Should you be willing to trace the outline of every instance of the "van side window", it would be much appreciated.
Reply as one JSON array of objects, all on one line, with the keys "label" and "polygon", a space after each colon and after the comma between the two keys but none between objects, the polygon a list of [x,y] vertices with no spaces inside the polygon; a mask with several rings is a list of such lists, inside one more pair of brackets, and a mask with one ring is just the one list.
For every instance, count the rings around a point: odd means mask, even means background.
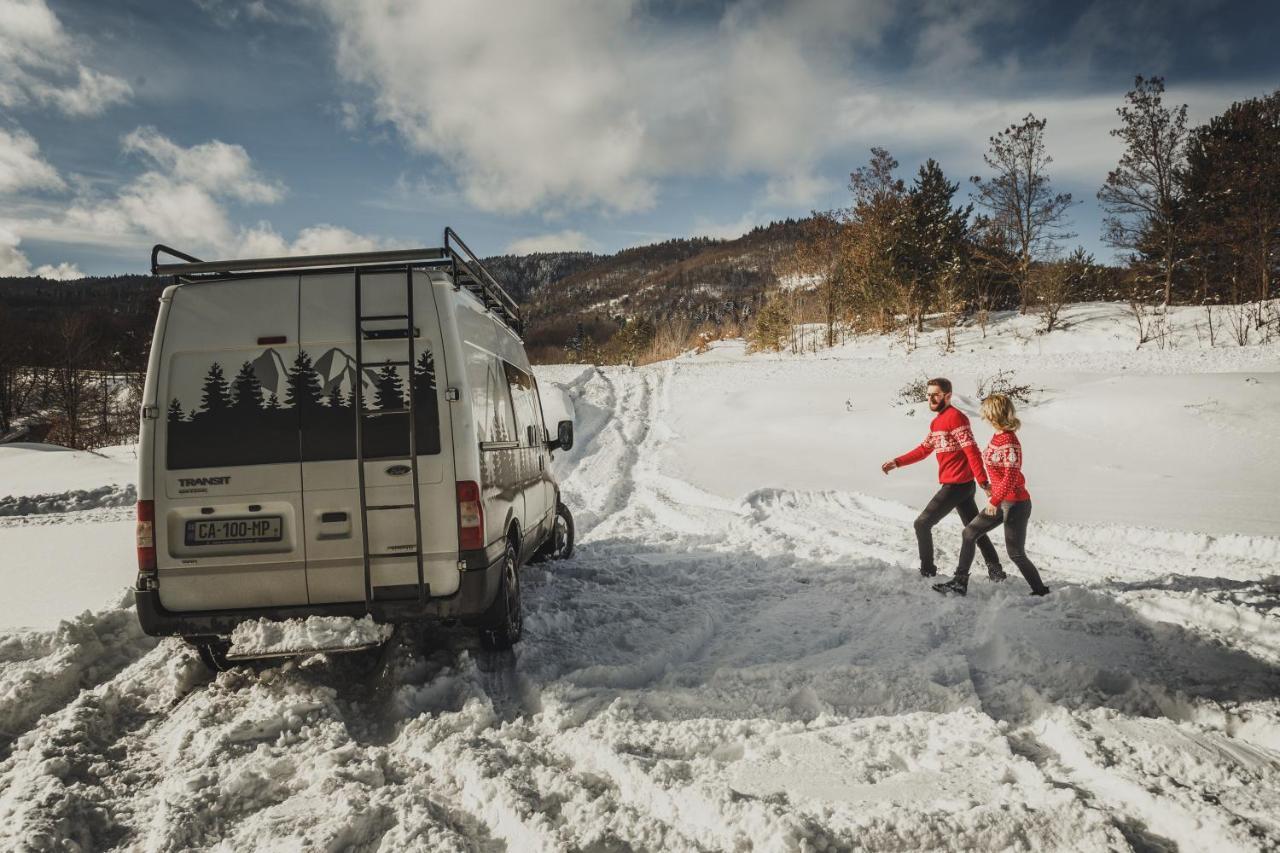
[{"label": "van side window", "polygon": [[534,427],[533,442],[543,441],[541,418],[537,416],[537,402],[534,394],[532,377],[518,368],[504,361],[503,366],[514,407],[517,425],[519,430],[518,439],[522,445],[529,444],[529,428]]},{"label": "van side window", "polygon": [[515,419],[504,373],[498,359],[477,350],[468,357],[468,370],[472,383],[473,393],[472,404],[478,437],[481,442],[504,442],[517,440]]}]

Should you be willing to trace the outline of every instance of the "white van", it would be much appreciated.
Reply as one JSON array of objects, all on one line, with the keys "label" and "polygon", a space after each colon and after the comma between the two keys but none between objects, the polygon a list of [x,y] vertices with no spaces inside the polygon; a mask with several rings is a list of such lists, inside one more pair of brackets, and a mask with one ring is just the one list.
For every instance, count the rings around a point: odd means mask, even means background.
[{"label": "white van", "polygon": [[[561,421],[553,438],[544,423],[537,384],[522,344],[520,309],[450,228],[440,248],[322,256],[205,262],[161,245],[152,251],[152,273],[175,279],[163,294],[146,377],[140,432],[136,607],[144,632],[185,637],[213,669],[225,667],[229,635],[242,620],[367,615],[386,624],[433,618],[476,624],[487,647],[507,648],[521,638],[520,567],[527,559],[569,556],[573,522],[550,471],[550,452],[572,446],[572,423]],[[162,252],[182,262],[159,264]]]}]

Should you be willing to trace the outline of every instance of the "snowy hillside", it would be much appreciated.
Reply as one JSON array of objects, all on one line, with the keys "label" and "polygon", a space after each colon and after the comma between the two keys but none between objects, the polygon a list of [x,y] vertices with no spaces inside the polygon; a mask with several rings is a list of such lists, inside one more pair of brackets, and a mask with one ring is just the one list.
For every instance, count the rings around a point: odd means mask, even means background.
[{"label": "snowy hillside", "polygon": [[[537,370],[557,408],[574,413],[578,443],[555,461],[579,533],[572,560],[525,569],[525,638],[512,655],[484,653],[458,629],[401,630],[379,654],[239,668],[213,679],[181,642],[149,640],[116,596],[132,581],[132,531],[113,488],[86,509],[41,497],[123,483],[105,462],[82,460],[73,476],[31,458],[38,450],[0,451],[0,505],[27,508],[0,518],[0,577],[32,594],[24,612],[6,604],[0,651],[0,848],[482,850],[1272,850],[1280,846],[1280,579],[1280,348],[1205,346],[1195,332],[1196,313],[1174,316],[1175,347],[1137,350],[1118,307],[1082,304],[1067,311],[1068,329],[1038,337],[1029,318],[1003,318],[987,335],[964,328],[956,352],[943,357],[930,335],[911,354],[881,338],[811,355],[747,356],[739,342],[642,369],[565,366]],[[925,374],[950,376],[960,408],[975,413],[978,383],[1004,369],[1035,389],[1021,413],[1027,483],[1035,505],[1027,546],[1054,593],[1032,599],[1016,574],[999,586],[976,576],[967,599],[940,598],[917,573],[912,520],[937,486],[933,460],[883,476],[878,465],[923,439],[930,415],[922,404],[899,404],[898,389]],[[957,553],[959,524],[950,518],[934,531],[944,572]],[[81,614],[88,580],[105,583],[93,613]]]}]

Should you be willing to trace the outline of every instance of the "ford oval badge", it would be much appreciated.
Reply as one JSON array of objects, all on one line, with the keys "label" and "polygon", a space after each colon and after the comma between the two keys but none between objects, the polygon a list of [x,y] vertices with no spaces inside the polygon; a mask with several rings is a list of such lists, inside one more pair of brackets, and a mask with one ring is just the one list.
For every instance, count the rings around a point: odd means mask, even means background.
[{"label": "ford oval badge", "polygon": [[402,476],[410,473],[412,469],[410,466],[402,464],[396,464],[386,468],[385,471],[388,475],[395,476]]}]

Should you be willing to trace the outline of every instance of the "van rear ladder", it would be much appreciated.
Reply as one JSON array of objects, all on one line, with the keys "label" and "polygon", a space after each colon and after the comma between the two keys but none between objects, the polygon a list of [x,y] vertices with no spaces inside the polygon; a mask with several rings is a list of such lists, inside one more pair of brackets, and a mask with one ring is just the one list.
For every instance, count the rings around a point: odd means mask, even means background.
[{"label": "van rear ladder", "polygon": [[[416,329],[414,322],[413,266],[408,264],[405,268],[406,309],[404,314],[364,315],[362,295],[362,271],[357,267],[354,272],[355,314],[356,319],[355,340],[356,355],[355,362],[356,457],[362,542],[363,575],[366,613],[373,610],[372,562],[376,560],[413,556],[416,560],[417,576],[417,597],[420,604],[426,604],[427,587],[425,582],[418,458],[416,440],[417,435],[413,377]],[[366,421],[381,417],[407,415],[409,456],[407,460],[411,478],[411,502],[407,504],[369,504],[366,486],[365,467],[364,425]],[[374,366],[389,366],[406,366],[408,374],[407,407],[393,410],[365,411],[363,388],[366,368]],[[370,553],[369,536],[369,512],[402,511],[410,509],[413,513],[415,547],[414,552]],[[363,356],[363,342],[368,334],[373,340],[399,337],[402,330],[407,343],[407,360],[385,360],[379,363],[365,363]],[[364,328],[366,322],[402,320],[405,328],[380,329],[372,334]]]}]

